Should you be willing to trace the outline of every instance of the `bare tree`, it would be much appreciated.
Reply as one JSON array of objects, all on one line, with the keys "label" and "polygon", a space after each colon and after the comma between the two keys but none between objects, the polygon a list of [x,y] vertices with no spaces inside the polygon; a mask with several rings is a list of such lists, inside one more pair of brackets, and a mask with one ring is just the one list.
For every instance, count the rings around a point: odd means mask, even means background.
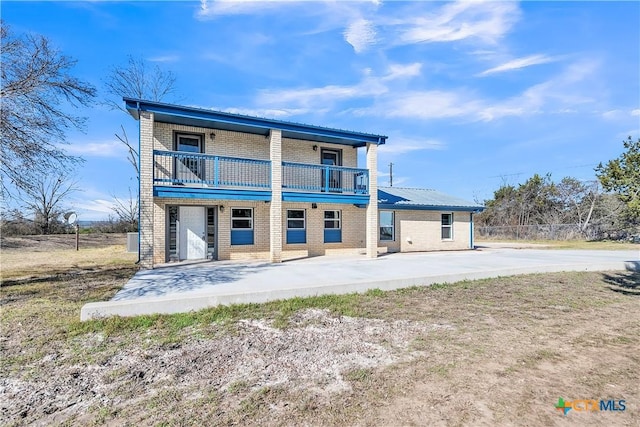
[{"label": "bare tree", "polygon": [[74,77],[70,73],[76,61],[62,54],[52,46],[46,37],[31,35],[15,36],[4,22],[0,22],[2,59],[1,63],[0,114],[0,160],[1,164],[0,185],[5,195],[10,195],[9,181],[20,190],[28,188],[36,178],[53,170],[69,170],[81,159],[67,154],[59,145],[65,143],[65,132],[71,128],[82,129],[86,119],[70,114],[68,106],[78,107],[89,105],[95,95],[95,87]]},{"label": "bare tree", "polygon": [[41,175],[34,178],[31,186],[25,188],[18,194],[25,209],[34,213],[34,222],[36,226],[42,234],[50,234],[53,230],[53,226],[59,222],[59,218],[63,211],[63,204],[66,198],[71,194],[78,191],[77,182],[71,180],[69,176],[63,172],[59,172],[51,175]]},{"label": "bare tree", "polygon": [[138,229],[138,221],[139,207],[138,198],[133,196],[131,189],[129,189],[129,198],[123,200],[114,196],[114,204],[111,209],[113,210],[117,217],[119,222],[125,224],[128,232],[135,231]]},{"label": "bare tree", "polygon": [[145,60],[129,55],[127,58],[127,64],[123,66],[113,66],[104,82],[107,95],[105,104],[113,108],[126,112],[122,100],[123,97],[127,97],[152,101],[161,101],[165,100],[175,93],[175,87],[176,79],[174,74],[170,71],[163,70],[157,64],[153,67],[149,66]]},{"label": "bare tree", "polygon": [[[125,66],[114,66],[111,70],[104,83],[107,95],[104,103],[111,108],[127,112],[123,106],[122,97],[128,97],[153,101],[163,101],[175,94],[175,75],[170,71],[163,70],[158,66],[151,67],[141,58],[137,58],[129,55]],[[124,201],[114,197],[115,204],[112,208],[120,221],[130,224],[133,231],[137,229],[138,219],[138,185],[134,192],[129,187],[129,201]],[[121,125],[121,132],[114,135],[128,149],[128,160],[134,169],[139,184],[139,154],[134,145],[130,142],[124,126]]]}]

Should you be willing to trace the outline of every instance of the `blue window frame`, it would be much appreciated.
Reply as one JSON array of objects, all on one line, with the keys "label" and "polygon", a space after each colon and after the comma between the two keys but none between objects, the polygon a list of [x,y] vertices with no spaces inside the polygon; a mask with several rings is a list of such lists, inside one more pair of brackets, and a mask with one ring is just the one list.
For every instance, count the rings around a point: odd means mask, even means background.
[{"label": "blue window frame", "polygon": [[301,244],[306,243],[306,211],[303,209],[287,209],[287,232],[286,236],[287,244]]},{"label": "blue window frame", "polygon": [[231,245],[254,245],[253,213],[253,208],[232,208],[231,221]]},{"label": "blue window frame", "polygon": [[339,243],[342,241],[341,236],[341,210],[332,210],[330,211],[324,211],[324,243]]}]

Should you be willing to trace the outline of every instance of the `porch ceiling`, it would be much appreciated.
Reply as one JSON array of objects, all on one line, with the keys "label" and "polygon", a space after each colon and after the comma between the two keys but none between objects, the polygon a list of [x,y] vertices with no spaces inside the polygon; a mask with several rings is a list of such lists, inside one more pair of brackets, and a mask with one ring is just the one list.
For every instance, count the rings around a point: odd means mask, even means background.
[{"label": "porch ceiling", "polygon": [[317,126],[222,112],[213,110],[175,105],[128,98],[122,98],[125,102],[127,111],[138,121],[140,111],[146,111],[154,113],[154,120],[158,122],[250,133],[268,137],[270,129],[278,129],[282,131],[283,138],[297,139],[321,143],[329,143],[360,147],[370,143],[380,145],[386,142],[387,136]]}]

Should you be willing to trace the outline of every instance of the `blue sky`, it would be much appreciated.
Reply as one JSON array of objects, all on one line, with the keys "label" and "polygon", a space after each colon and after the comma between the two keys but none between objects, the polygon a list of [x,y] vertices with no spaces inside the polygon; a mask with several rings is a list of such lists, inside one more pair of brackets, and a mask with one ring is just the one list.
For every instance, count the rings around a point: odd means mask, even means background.
[{"label": "blue sky", "polygon": [[[567,175],[590,181],[596,163],[617,157],[622,151],[622,139],[640,136],[640,2],[335,2],[247,2],[243,1],[123,2],[2,2],[2,18],[17,33],[30,32],[46,36],[63,52],[78,60],[74,73],[102,90],[102,81],[112,66],[124,64],[129,53],[176,73],[178,94],[168,102],[388,135],[389,139],[379,154],[380,185],[388,185],[388,163],[394,162],[394,185],[431,188],[472,200],[486,200],[503,183],[518,184],[535,173],[551,173],[555,180]],[[127,197],[127,187],[135,182],[125,152],[113,135],[124,124],[132,140],[137,138],[137,123],[127,115],[98,105],[81,113],[89,118],[86,133],[70,132],[68,150],[87,159],[77,174],[83,189],[72,202],[84,220],[106,218],[113,196]]]}]

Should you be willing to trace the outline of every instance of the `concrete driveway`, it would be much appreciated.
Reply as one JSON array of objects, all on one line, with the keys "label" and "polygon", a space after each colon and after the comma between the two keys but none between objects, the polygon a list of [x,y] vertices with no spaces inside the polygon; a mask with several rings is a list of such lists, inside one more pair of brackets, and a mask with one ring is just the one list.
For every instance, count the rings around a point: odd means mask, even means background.
[{"label": "concrete driveway", "polygon": [[360,292],[375,288],[389,290],[412,286],[521,274],[563,271],[640,270],[640,251],[560,250],[479,246],[475,251],[388,254],[375,259],[369,259],[363,256],[328,256],[295,260],[282,263],[216,261],[170,266],[138,272],[110,301],[86,304],[81,310],[81,320],[110,315],[131,315],[184,312],[222,304],[261,302],[298,296]]}]

